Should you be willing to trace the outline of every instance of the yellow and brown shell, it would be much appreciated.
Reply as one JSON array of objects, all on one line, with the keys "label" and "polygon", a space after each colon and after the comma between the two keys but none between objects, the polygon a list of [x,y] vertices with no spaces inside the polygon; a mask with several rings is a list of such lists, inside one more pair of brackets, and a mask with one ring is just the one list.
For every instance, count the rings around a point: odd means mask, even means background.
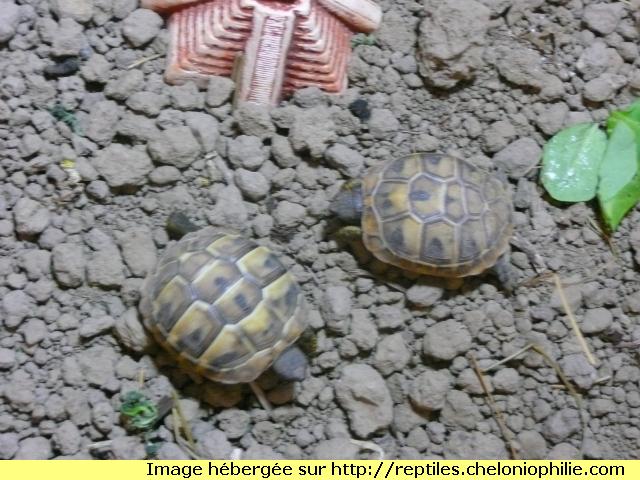
[{"label": "yellow and brown shell", "polygon": [[305,302],[299,285],[272,251],[238,235],[223,234],[210,226],[189,234],[167,249],[154,272],[147,277],[143,285],[141,308],[148,329],[163,347],[176,356],[180,365],[206,378],[225,383],[238,383],[251,382],[267,369],[278,356],[300,336],[305,326]]},{"label": "yellow and brown shell", "polygon": [[461,277],[478,274],[492,266],[508,248],[512,230],[512,200],[505,182],[465,161],[448,155],[434,154],[412,154],[389,162],[374,168],[367,173],[362,182],[363,210],[362,224],[364,245],[381,261],[422,274],[444,277]]}]

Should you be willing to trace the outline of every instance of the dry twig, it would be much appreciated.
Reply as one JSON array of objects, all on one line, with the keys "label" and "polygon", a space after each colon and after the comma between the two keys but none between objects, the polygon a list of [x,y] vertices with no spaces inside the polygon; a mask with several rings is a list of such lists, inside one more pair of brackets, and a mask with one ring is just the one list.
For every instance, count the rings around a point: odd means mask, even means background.
[{"label": "dry twig", "polygon": [[149,61],[157,59],[163,56],[162,54],[155,54],[148,57],[145,57],[133,62],[125,67],[125,70],[130,70],[139,66]]},{"label": "dry twig", "polygon": [[513,460],[519,459],[515,448],[512,441],[513,439],[511,433],[508,429],[501,411],[498,407],[488,387],[484,376],[474,355],[470,355],[472,366],[479,380],[495,419],[508,446]]},{"label": "dry twig", "polygon": [[554,280],[564,309],[569,319],[575,334],[588,360],[593,366],[597,366],[598,362],[591,352],[578,325],[577,321],[570,307],[563,288],[560,278],[557,274],[554,274]]}]

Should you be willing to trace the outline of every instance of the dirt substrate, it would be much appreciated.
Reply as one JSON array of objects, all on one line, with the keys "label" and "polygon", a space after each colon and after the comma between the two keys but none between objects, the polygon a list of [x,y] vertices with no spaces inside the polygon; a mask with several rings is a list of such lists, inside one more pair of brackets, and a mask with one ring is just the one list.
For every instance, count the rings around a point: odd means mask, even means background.
[{"label": "dirt substrate", "polygon": [[[143,437],[124,430],[118,414],[123,393],[140,388],[155,400],[176,391],[199,453],[208,458],[373,458],[379,455],[351,439],[372,442],[390,458],[509,458],[511,446],[520,458],[638,458],[640,454],[640,287],[637,264],[640,260],[640,210],[632,211],[609,243],[600,235],[594,205],[556,206],[542,191],[537,181],[541,146],[562,127],[582,121],[602,121],[610,111],[630,104],[640,89],[638,1],[509,0],[380,1],[386,15],[374,45],[364,39],[355,49],[349,72],[351,89],[337,98],[307,88],[272,112],[255,107],[230,108],[231,81],[217,78],[202,92],[192,85],[172,87],[162,82],[167,35],[162,19],[151,11],[137,9],[137,0],[2,0],[0,7],[0,307],[0,458],[146,458]],[[309,334],[303,343],[312,364],[306,381],[284,386],[268,373],[260,381],[275,409],[265,412],[247,387],[197,384],[171,366],[171,360],[148,343],[137,310],[140,283],[169,242],[163,222],[178,207],[200,224],[232,226],[278,251],[300,281],[311,306]],[[356,178],[369,166],[412,151],[452,152],[488,169],[502,169],[510,178],[515,198],[514,226],[520,243],[536,249],[537,263],[516,247],[510,261],[523,286],[508,297],[492,277],[468,280],[460,291],[446,291],[439,282],[413,281],[394,271],[375,275],[379,265],[357,262],[354,251],[336,243],[328,203],[345,179]],[[531,343],[537,344],[564,372],[583,398],[580,406],[546,358],[531,350],[487,372],[485,379],[506,424],[506,442],[473,369],[473,357],[485,369]],[[188,458],[173,433],[176,420],[170,413],[153,433],[158,458]],[[556,272],[598,365],[591,365],[573,332],[549,272]],[[348,107],[357,98],[368,102],[370,117]],[[51,66],[66,55],[77,58],[51,70]]]}]

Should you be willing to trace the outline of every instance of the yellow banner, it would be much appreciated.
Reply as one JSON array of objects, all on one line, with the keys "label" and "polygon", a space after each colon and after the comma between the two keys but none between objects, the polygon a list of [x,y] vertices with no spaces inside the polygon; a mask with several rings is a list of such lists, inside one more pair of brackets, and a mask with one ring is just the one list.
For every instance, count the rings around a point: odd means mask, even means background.
[{"label": "yellow banner", "polygon": [[640,480],[640,460],[628,461],[440,461],[433,460],[337,461],[115,461],[18,461],[0,461],[0,479],[73,480],[190,479],[225,480],[229,479],[250,480],[450,480],[454,479],[473,480],[597,480]]}]

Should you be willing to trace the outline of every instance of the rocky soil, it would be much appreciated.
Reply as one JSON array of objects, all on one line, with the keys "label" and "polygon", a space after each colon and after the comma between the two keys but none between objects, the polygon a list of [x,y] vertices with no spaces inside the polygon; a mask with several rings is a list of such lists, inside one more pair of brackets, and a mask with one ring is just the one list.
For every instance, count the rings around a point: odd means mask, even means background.
[{"label": "rocky soil", "polygon": [[[176,391],[200,455],[210,458],[370,458],[379,455],[351,439],[372,442],[390,458],[509,458],[509,442],[521,459],[634,458],[640,457],[640,226],[640,210],[633,211],[609,242],[598,232],[594,204],[556,205],[545,196],[536,179],[542,146],[559,128],[582,121],[602,121],[610,111],[628,105],[640,92],[640,1],[558,0],[381,0],[385,20],[374,41],[356,46],[349,73],[351,89],[343,96],[331,97],[306,88],[274,111],[247,106],[231,110],[232,81],[218,77],[203,91],[190,84],[170,87],[162,81],[167,35],[161,16],[138,8],[138,0],[0,0],[0,459],[53,458],[146,458],[143,436],[125,431],[118,413],[123,393],[140,388],[155,400]],[[137,309],[141,281],[169,242],[163,223],[173,209],[184,209],[197,223],[232,226],[278,251],[302,284],[311,305],[309,334],[304,344],[312,364],[306,381],[284,386],[268,373],[260,381],[275,409],[265,412],[247,387],[193,383],[147,340]],[[468,280],[461,290],[448,291],[438,282],[408,279],[397,271],[383,272],[362,253],[336,243],[328,203],[345,179],[357,178],[369,166],[412,151],[452,152],[484,168],[505,171],[513,185],[518,243],[534,247],[538,264],[516,247],[511,261],[523,285],[509,297],[490,276]],[[487,372],[485,377],[508,429],[506,442],[472,367],[472,357],[485,369],[531,343],[537,344],[560,366],[583,398],[579,406],[551,364],[532,350]],[[188,458],[172,431],[176,418],[169,414],[154,431],[157,458]],[[598,365],[591,365],[576,339],[549,274],[556,271]]]}]

